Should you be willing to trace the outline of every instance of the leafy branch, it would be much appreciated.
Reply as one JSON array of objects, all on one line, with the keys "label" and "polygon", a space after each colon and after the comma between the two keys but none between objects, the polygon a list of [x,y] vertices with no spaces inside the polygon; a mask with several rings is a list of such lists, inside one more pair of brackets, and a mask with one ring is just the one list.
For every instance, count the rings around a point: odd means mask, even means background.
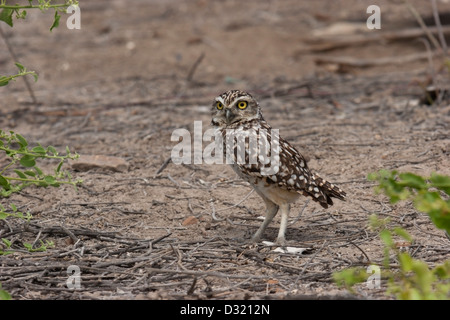
[{"label": "leafy branch", "polygon": [[410,173],[399,173],[395,171],[380,170],[379,172],[369,174],[368,179],[379,183],[375,190],[377,193],[384,192],[389,198],[391,203],[394,204],[401,200],[412,200],[416,209],[429,215],[432,221],[438,228],[450,233],[450,199],[444,199],[441,195],[441,191],[450,197],[450,177],[433,173],[430,177],[426,178]]},{"label": "leafy branch", "polygon": [[0,9],[4,9],[0,13],[0,20],[5,22],[11,27],[13,27],[13,15],[15,15],[16,19],[25,19],[27,15],[27,11],[24,9],[38,9],[43,12],[50,9],[54,9],[55,11],[54,20],[50,29],[50,32],[59,25],[60,16],[59,12],[66,12],[66,9],[71,6],[78,6],[78,1],[74,0],[67,0],[62,4],[52,4],[50,0],[37,0],[37,4],[33,4],[33,0],[28,0],[29,4],[27,5],[7,5],[5,0],[0,0]]},{"label": "leafy branch", "polygon": [[2,86],[6,86],[11,80],[15,80],[15,78],[28,75],[33,75],[35,81],[37,81],[38,77],[38,76],[35,71],[27,71],[27,70],[24,66],[19,63],[15,63],[15,64],[19,69],[19,73],[15,75],[5,76],[1,76],[0,74],[0,87]]},{"label": "leafy branch", "polygon": [[25,213],[25,214],[19,211],[18,211],[17,207],[13,204],[10,205],[12,212],[7,212],[3,205],[0,204],[0,220],[5,219],[9,217],[12,217],[22,219],[29,221],[32,217],[32,215],[28,212]]},{"label": "leafy branch", "polygon": [[[392,228],[387,228],[387,221],[383,219],[379,219],[375,214],[370,217],[370,228],[380,230],[379,233],[380,238],[384,244],[384,256],[383,267],[380,269],[382,277],[387,280],[387,289],[386,294],[391,294],[402,300],[435,300],[437,299],[446,300],[450,299],[450,260],[445,262],[432,268],[424,261],[414,258],[407,252],[402,249],[402,246],[410,246],[413,242],[412,237],[403,229],[398,227]],[[350,292],[355,293],[353,286],[359,283],[363,283],[368,280],[369,275],[365,268],[357,267],[353,267],[334,273],[333,278],[337,285],[346,287]],[[391,265],[391,252],[394,253],[393,257],[397,263],[395,266]],[[402,241],[395,241],[395,237],[399,237]]]},{"label": "leafy branch", "polygon": [[[61,170],[63,163],[68,159],[76,160],[80,156],[76,153],[71,153],[68,147],[66,147],[66,155],[60,155],[52,145],[45,148],[39,144],[31,149],[26,139],[21,135],[10,131],[8,134],[0,129],[0,151],[4,151],[9,158],[9,162],[2,169],[0,166],[0,196],[7,197],[13,192],[17,192],[30,185],[36,185],[44,187],[52,186],[57,187],[63,184],[67,184],[75,186],[83,181],[80,180],[72,181],[71,173]],[[54,159],[60,161],[55,169],[53,174],[45,173],[36,165],[38,159]],[[20,166],[25,168],[25,170],[14,169],[15,166]]]},{"label": "leafy branch", "polygon": [[[414,240],[402,227],[388,227],[389,219],[381,219],[375,214],[370,216],[370,225],[371,229],[379,232],[379,236],[384,244],[383,276],[388,282],[387,294],[393,294],[399,299],[450,299],[450,260],[434,267],[430,267],[426,262],[412,257],[409,253],[404,251],[402,247],[411,245]],[[390,200],[392,204],[402,200],[412,200],[416,209],[428,214],[433,222],[438,228],[443,229],[448,233],[450,229],[450,201],[448,197],[450,193],[450,177],[433,173],[430,177],[426,178],[410,173],[399,173],[395,171],[382,170],[376,173],[369,174],[368,179],[379,183],[375,188],[376,193],[383,192]],[[352,286],[358,283],[362,283],[368,279],[367,272],[362,268],[350,268],[332,274],[335,281],[339,286],[344,286],[353,292]],[[393,257],[398,263],[395,269],[390,263],[392,251],[394,253]],[[395,241],[399,236],[401,242]]]}]

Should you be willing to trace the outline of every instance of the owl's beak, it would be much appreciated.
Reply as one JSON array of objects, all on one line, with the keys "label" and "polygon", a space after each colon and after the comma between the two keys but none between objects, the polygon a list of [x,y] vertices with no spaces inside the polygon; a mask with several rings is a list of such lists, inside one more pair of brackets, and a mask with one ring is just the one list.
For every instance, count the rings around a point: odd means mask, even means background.
[{"label": "owl's beak", "polygon": [[225,112],[226,119],[229,124],[230,124],[235,117],[235,116],[230,109],[227,109]]}]

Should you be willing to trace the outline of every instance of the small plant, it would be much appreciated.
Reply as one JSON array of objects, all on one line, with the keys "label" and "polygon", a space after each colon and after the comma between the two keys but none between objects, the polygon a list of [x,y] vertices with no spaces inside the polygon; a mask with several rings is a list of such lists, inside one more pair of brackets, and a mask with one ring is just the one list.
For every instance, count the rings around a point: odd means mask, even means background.
[{"label": "small plant", "polygon": [[360,267],[351,267],[353,268],[348,268],[338,272],[333,273],[333,279],[339,287],[344,287],[352,293],[355,293],[353,286],[356,284],[366,282],[369,276],[365,269]]},{"label": "small plant", "polygon": [[377,173],[369,174],[368,179],[372,181],[377,181],[378,185],[375,189],[376,193],[384,192],[389,198],[391,203],[394,204],[401,200],[412,200],[416,209],[429,215],[432,221],[438,228],[450,233],[450,199],[444,199],[441,195],[441,191],[450,197],[450,177],[433,173],[430,177],[426,178],[410,173],[399,173],[396,171],[381,170]]},{"label": "small plant", "polygon": [[[53,8],[55,12],[54,18],[50,31],[59,26],[60,12],[66,12],[66,9],[70,6],[78,6],[78,1],[71,0],[67,0],[62,4],[52,4],[52,0],[39,0],[35,1],[31,0],[28,0],[29,4],[27,5],[7,5],[5,0],[0,0],[0,9],[4,9],[0,13],[0,21],[4,21],[6,23],[11,27],[13,27],[13,15],[17,19],[25,19],[27,15],[26,9],[38,9],[43,12]],[[33,4],[35,2],[38,4]]]},{"label": "small plant", "polygon": [[29,221],[32,217],[32,215],[28,212],[24,213],[20,212],[14,204],[10,204],[10,205],[12,212],[6,212],[5,208],[0,203],[0,220],[7,219],[5,218],[12,217],[22,219]]},{"label": "small plant", "polygon": [[[55,12],[53,22],[50,28],[50,31],[59,26],[61,15],[59,14],[64,12],[71,6],[78,6],[78,1],[74,0],[67,0],[62,4],[52,4],[52,0],[37,0],[36,3],[32,0],[28,0],[29,5],[10,5],[6,4],[6,0],[0,0],[0,21],[4,22],[12,28],[14,24],[13,16],[17,19],[26,19],[28,9],[39,9],[42,13],[50,9],[54,9]],[[27,75],[33,75],[36,82],[38,77],[35,71],[27,71],[25,67],[22,64],[18,63],[12,47],[9,44],[5,37],[6,44],[13,59],[16,60],[16,65],[19,69],[19,73],[14,75],[4,76],[0,75],[0,87],[8,85],[11,80]],[[26,82],[28,88],[29,85],[27,81]],[[3,33],[1,33],[2,37]]]},{"label": "small plant", "polygon": [[[384,242],[384,257],[382,274],[388,281],[387,294],[391,294],[400,299],[416,300],[435,299],[450,299],[450,260],[432,268],[426,262],[414,258],[401,248],[412,244],[414,240],[404,229],[397,227],[389,227],[389,219],[379,219],[377,215],[370,215],[370,228],[379,232],[380,239]],[[395,171],[383,170],[377,173],[370,174],[368,178],[379,183],[376,188],[376,192],[384,192],[390,199],[391,203],[395,203],[401,200],[412,200],[417,209],[428,214],[435,225],[439,228],[449,231],[450,221],[449,200],[442,199],[441,192],[450,195],[450,177],[434,174],[429,179],[410,173],[399,173]],[[333,274],[334,281],[340,286],[344,286],[354,293],[352,286],[358,283],[362,283],[368,279],[368,275],[363,268],[349,268]],[[398,261],[398,270],[393,269],[391,265],[391,253],[394,253],[395,260]],[[401,241],[396,241],[395,237],[399,237]]]},{"label": "small plant", "polygon": [[[75,159],[79,157],[78,154],[72,154],[66,146],[66,156],[60,156],[56,150],[51,146],[44,148],[40,144],[30,150],[28,147],[28,143],[23,136],[10,131],[9,135],[0,129],[0,151],[4,151],[6,156],[10,158],[10,162],[2,169],[0,166],[0,197],[8,197],[12,192],[17,192],[30,185],[36,185],[45,187],[50,186],[57,187],[62,184],[71,184],[75,186],[82,180],[72,181],[70,173],[61,171],[61,166],[66,159]],[[61,17],[60,12],[65,12],[69,6],[78,6],[78,1],[74,0],[65,0],[63,4],[52,4],[52,0],[37,0],[36,3],[32,0],[28,0],[28,5],[12,5],[6,4],[6,0],[0,0],[0,20],[13,27],[13,15],[17,19],[26,19],[28,9],[38,9],[43,12],[53,8],[55,12],[53,22],[50,28],[50,31],[59,26],[59,22]],[[8,85],[11,81],[23,76],[32,75],[37,82],[38,75],[33,71],[28,71],[22,64],[18,63],[12,47],[5,38],[8,49],[16,64],[20,72],[14,75],[4,76],[0,75],[0,87]],[[52,174],[44,174],[42,170],[36,166],[36,160],[40,158],[51,159],[56,159],[60,162]],[[15,205],[11,204],[12,212],[7,213],[5,209],[0,203],[0,220],[10,217],[29,220],[31,216],[28,212],[24,215],[23,213],[18,211]],[[43,243],[41,240],[41,246],[38,248],[27,247],[28,243],[23,245],[30,251],[43,251],[54,244],[50,242]],[[12,169],[17,176],[6,176],[6,171],[18,164],[26,168],[26,170]],[[10,300],[11,296],[8,292],[2,289],[0,284],[0,300]],[[36,100],[29,84],[26,78],[24,78],[26,84],[32,98]],[[2,241],[8,250],[11,245],[10,240],[2,238]],[[4,251],[0,249],[0,255],[11,253],[11,251]]]},{"label": "small plant", "polygon": [[2,289],[1,282],[0,285],[0,300],[11,300],[11,295],[6,291]]},{"label": "small plant", "polygon": [[[8,251],[9,248],[10,250],[11,245],[11,241],[7,240],[9,239],[2,238],[1,241],[2,239],[3,245],[1,245],[5,247],[4,249],[0,249],[0,255],[5,255],[13,253],[13,251]],[[3,250],[6,249],[6,251]]]},{"label": "small plant", "polygon": [[29,252],[43,252],[47,250],[48,248],[52,248],[54,247],[54,243],[52,241],[46,240],[45,242],[41,240],[40,241],[40,246],[36,248],[33,248],[33,244],[27,243],[22,243]]},{"label": "small plant", "polygon": [[[0,196],[7,197],[13,192],[17,192],[30,185],[37,185],[42,187],[46,187],[50,186],[57,187],[63,184],[69,184],[75,186],[83,181],[80,180],[72,181],[71,173],[61,170],[64,161],[68,159],[76,159],[80,156],[76,153],[72,154],[67,146],[66,149],[66,155],[61,156],[52,145],[45,148],[39,144],[31,149],[26,139],[21,135],[10,131],[8,134],[0,129],[0,151],[4,151],[6,156],[9,157],[9,162],[2,169],[0,166]],[[37,159],[54,159],[58,161],[58,164],[52,173],[44,173],[37,165]]]},{"label": "small plant", "polygon": [[15,63],[16,65],[19,69],[19,73],[15,75],[5,76],[1,76],[0,74],[0,87],[2,86],[6,86],[10,81],[14,80],[18,77],[29,75],[33,75],[35,81],[39,80],[38,79],[38,75],[33,71],[28,71],[24,66],[19,63]]}]

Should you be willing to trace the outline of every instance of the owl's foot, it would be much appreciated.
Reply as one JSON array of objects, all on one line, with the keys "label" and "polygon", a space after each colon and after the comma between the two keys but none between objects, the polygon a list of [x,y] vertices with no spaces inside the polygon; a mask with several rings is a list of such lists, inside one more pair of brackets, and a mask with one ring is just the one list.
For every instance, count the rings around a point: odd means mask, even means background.
[{"label": "owl's foot", "polygon": [[285,247],[286,246],[286,242],[285,237],[278,237],[275,243],[277,243],[275,244],[281,247]]}]

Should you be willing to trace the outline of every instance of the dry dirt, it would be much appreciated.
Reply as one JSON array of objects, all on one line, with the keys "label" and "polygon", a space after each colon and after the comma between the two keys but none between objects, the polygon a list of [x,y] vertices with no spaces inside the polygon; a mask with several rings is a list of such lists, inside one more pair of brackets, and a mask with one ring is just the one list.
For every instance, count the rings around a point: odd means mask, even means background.
[{"label": "dry dirt", "polygon": [[[39,73],[39,82],[31,84],[39,103],[32,103],[21,78],[0,90],[0,129],[18,131],[30,141],[53,146],[62,151],[67,145],[82,156],[101,155],[123,158],[129,166],[121,171],[65,165],[74,177],[85,181],[76,190],[70,186],[46,189],[31,187],[0,201],[6,207],[11,203],[34,216],[29,223],[15,219],[0,220],[0,238],[11,239],[14,253],[0,257],[0,284],[16,299],[236,299],[349,298],[349,293],[333,284],[332,273],[347,267],[382,263],[383,247],[376,233],[367,227],[369,214],[375,213],[406,229],[416,240],[405,247],[412,255],[434,265],[450,258],[449,239],[408,202],[391,206],[385,196],[375,194],[366,174],[385,168],[428,175],[434,172],[450,175],[450,109],[445,101],[438,106],[423,105],[423,84],[431,78],[427,57],[403,61],[395,59],[426,53],[425,46],[417,37],[359,43],[327,49],[315,47],[328,42],[312,43],[341,24],[359,28],[355,36],[418,28],[416,21],[400,1],[378,1],[382,11],[382,30],[365,30],[366,1],[180,1],[81,1],[81,30],[67,30],[63,16],[60,27],[49,33],[53,13],[30,12],[25,21],[15,21],[15,27],[1,26],[22,64]],[[203,132],[209,127],[209,106],[215,96],[232,87],[249,91],[260,100],[266,120],[309,159],[309,167],[347,191],[348,199],[326,210],[303,198],[292,206],[287,235],[288,246],[309,249],[301,254],[278,253],[261,243],[251,246],[240,243],[237,239],[251,236],[260,224],[265,206],[251,189],[228,166],[199,164],[177,165],[170,163],[156,175],[176,144],[170,140],[173,130],[184,127],[193,133],[194,121],[202,121]],[[355,298],[387,299],[385,280],[379,289],[357,286]],[[338,57],[375,61],[384,57],[396,62],[360,67],[326,60]],[[14,64],[3,43],[0,47],[0,73],[14,74]],[[81,272],[81,289],[67,289],[68,266],[77,265]],[[52,240],[55,246],[44,252],[28,253],[22,242],[39,244],[39,240]],[[432,22],[432,11],[427,1],[410,1],[427,20]],[[266,232],[264,240],[274,241],[280,220],[277,216]],[[450,4],[438,2],[444,25],[450,11]],[[325,63],[318,63],[318,57],[325,58]],[[436,69],[440,60],[434,59]]]}]

